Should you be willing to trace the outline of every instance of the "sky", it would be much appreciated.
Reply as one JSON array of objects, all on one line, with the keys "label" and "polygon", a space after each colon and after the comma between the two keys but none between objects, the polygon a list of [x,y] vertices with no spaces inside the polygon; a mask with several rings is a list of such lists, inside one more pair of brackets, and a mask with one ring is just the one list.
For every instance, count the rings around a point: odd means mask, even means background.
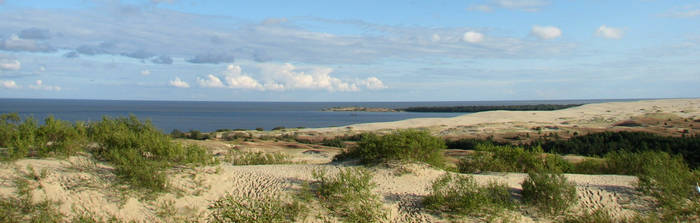
[{"label": "sky", "polygon": [[62,1],[0,0],[0,98],[50,98],[73,99],[234,101],[450,101],[655,98],[700,98],[700,1],[648,0],[551,0],[395,1],[391,0],[309,1],[117,0],[68,0]]}]

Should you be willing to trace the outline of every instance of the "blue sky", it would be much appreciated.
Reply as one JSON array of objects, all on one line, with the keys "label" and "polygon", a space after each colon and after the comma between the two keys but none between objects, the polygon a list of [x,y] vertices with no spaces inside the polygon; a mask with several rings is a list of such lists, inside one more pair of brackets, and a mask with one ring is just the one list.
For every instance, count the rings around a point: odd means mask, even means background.
[{"label": "blue sky", "polygon": [[566,0],[388,1],[292,1],[84,0],[62,1],[0,0],[0,98],[53,98],[155,100],[260,101],[441,101],[700,97],[700,79],[700,1],[663,1],[659,0],[609,1]]}]

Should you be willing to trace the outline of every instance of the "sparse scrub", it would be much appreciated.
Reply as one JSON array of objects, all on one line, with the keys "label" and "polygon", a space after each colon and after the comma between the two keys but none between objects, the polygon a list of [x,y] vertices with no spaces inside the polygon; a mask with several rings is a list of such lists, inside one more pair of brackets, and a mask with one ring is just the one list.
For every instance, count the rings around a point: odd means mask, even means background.
[{"label": "sparse scrub", "polygon": [[279,152],[272,153],[258,152],[249,152],[231,151],[233,153],[229,159],[233,165],[259,165],[282,164],[288,164],[293,163],[290,159],[289,155]]},{"label": "sparse scrub", "polygon": [[337,175],[330,175],[325,171],[315,170],[313,173],[314,182],[306,189],[306,197],[316,197],[321,203],[321,205],[330,210],[334,215],[343,219],[348,222],[379,222],[387,219],[386,211],[382,206],[380,198],[371,191],[376,185],[371,181],[373,176],[369,171],[363,168],[348,168],[344,170],[340,169]]},{"label": "sparse scrub", "polygon": [[444,161],[443,152],[446,147],[443,140],[430,135],[427,131],[415,130],[400,130],[391,134],[380,136],[372,133],[364,134],[356,147],[350,149],[335,157],[336,160],[353,159],[359,159],[362,164],[376,164],[394,160],[404,160],[422,162],[435,166],[440,167],[444,166]]},{"label": "sparse scrub", "polygon": [[26,157],[66,157],[72,155],[81,150],[85,142],[84,127],[82,123],[78,123],[74,125],[68,122],[57,120],[51,116],[45,119],[45,124],[40,126],[34,118],[26,118],[22,121],[16,113],[0,115],[0,147],[6,147],[6,151],[0,151],[0,160],[14,160]]},{"label": "sparse scrub", "polygon": [[209,220],[212,222],[248,222],[252,223],[257,222],[263,223],[272,222],[295,222],[304,213],[306,208],[298,202],[290,203],[286,203],[282,201],[277,197],[264,197],[260,198],[244,197],[234,197],[230,195],[226,195],[212,203],[209,208],[212,212]]},{"label": "sparse scrub", "polygon": [[638,221],[632,221],[631,219],[623,218],[616,218],[611,215],[610,211],[600,208],[593,210],[589,211],[585,211],[581,214],[577,215],[567,215],[559,222],[564,223],[623,223],[640,222]]},{"label": "sparse scrub", "polygon": [[641,172],[637,174],[638,180],[638,190],[655,198],[658,202],[662,210],[662,218],[668,221],[695,221],[700,220],[700,203],[697,199],[697,195],[694,186],[698,178],[697,172],[692,172],[684,161],[681,156],[672,156],[663,152],[650,152],[645,154]]},{"label": "sparse scrub", "polygon": [[322,145],[331,147],[344,148],[345,146],[344,141],[339,137],[335,137],[337,138],[329,139],[324,139],[321,143]]},{"label": "sparse scrub", "polygon": [[212,159],[205,149],[194,145],[185,146],[172,142],[170,138],[161,132],[148,121],[144,122],[139,121],[134,115],[127,118],[119,118],[113,119],[105,117],[99,122],[93,123],[88,130],[88,136],[100,146],[90,151],[99,159],[112,162],[116,169],[116,174],[124,181],[137,188],[143,188],[152,191],[162,191],[166,189],[167,179],[163,170],[167,167],[185,164],[208,164]]},{"label": "sparse scrub", "polygon": [[477,173],[485,171],[500,172],[527,172],[542,169],[550,169],[562,171],[569,169],[569,164],[560,157],[556,155],[546,154],[538,147],[528,150],[521,147],[507,146],[501,146],[489,144],[478,144],[476,152],[460,160],[458,167],[459,171],[463,173]]},{"label": "sparse scrub", "polygon": [[522,184],[523,191],[522,192],[523,200],[525,203],[533,205],[545,213],[555,215],[560,214],[569,209],[577,200],[575,185],[569,182],[563,174],[544,171],[535,171],[528,173],[528,177]]},{"label": "sparse scrub", "polygon": [[507,209],[513,208],[515,204],[511,197],[508,187],[505,185],[491,182],[486,186],[479,186],[476,182],[473,177],[448,174],[447,173],[434,181],[431,187],[431,193],[425,197],[423,204],[429,209],[440,213],[444,212],[454,214],[476,216],[497,215]]},{"label": "sparse scrub", "polygon": [[48,223],[59,222],[63,222],[64,215],[57,210],[58,203],[50,200],[45,200],[38,202],[33,202],[32,190],[30,183],[27,179],[19,177],[14,181],[17,191],[17,197],[0,197],[0,222],[6,222],[10,223],[19,222],[44,222]]}]

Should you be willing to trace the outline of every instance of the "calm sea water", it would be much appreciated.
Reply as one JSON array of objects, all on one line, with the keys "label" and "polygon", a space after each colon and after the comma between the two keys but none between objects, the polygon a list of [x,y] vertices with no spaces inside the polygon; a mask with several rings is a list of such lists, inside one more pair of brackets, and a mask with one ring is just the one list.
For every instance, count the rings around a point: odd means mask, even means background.
[{"label": "calm sea water", "polygon": [[451,102],[206,102],[184,101],[131,101],[109,100],[74,100],[52,99],[0,99],[0,113],[16,112],[25,117],[30,116],[40,120],[52,115],[59,119],[73,121],[83,121],[100,120],[103,115],[112,117],[134,115],[143,120],[150,119],[154,125],[169,133],[172,129],[189,130],[212,131],[225,128],[232,129],[254,129],[259,127],[269,129],[279,126],[316,128],[321,127],[341,126],[358,123],[394,121],[412,118],[431,117],[454,117],[465,113],[369,112],[322,112],[322,108],[353,106],[395,108],[402,108],[414,106],[447,106],[470,105],[506,105],[529,104],[580,104],[615,101],[623,100],[558,100],[536,101],[473,101]]}]

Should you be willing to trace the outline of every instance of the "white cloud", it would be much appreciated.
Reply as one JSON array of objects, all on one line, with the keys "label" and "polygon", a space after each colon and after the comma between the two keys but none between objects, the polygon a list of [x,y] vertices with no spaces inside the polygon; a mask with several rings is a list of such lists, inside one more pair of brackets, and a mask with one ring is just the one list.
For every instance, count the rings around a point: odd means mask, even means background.
[{"label": "white cloud", "polygon": [[597,29],[596,34],[597,35],[605,38],[612,39],[620,39],[624,36],[624,32],[622,29],[610,27],[603,25]]},{"label": "white cloud", "polygon": [[488,5],[474,5],[467,8],[470,11],[475,11],[490,12],[492,11],[492,7]]},{"label": "white cloud", "polygon": [[217,88],[221,88],[225,87],[221,80],[217,77],[211,74],[209,74],[206,79],[198,77],[197,78],[197,82],[198,82],[200,86],[204,87]]},{"label": "white cloud", "polygon": [[362,88],[374,90],[387,88],[381,80],[375,77],[371,77],[364,80],[354,81],[345,81],[330,75],[334,70],[330,68],[316,66],[304,67],[299,68],[289,63],[282,64],[270,63],[263,63],[255,65],[261,70],[257,75],[244,74],[240,65],[228,65],[226,70],[219,76],[210,74],[203,78],[198,77],[197,81],[201,87],[214,88],[225,88],[280,91],[301,89],[310,90],[316,90],[339,91],[343,92],[352,91],[358,91]]},{"label": "white cloud", "polygon": [[473,43],[477,43],[483,41],[484,37],[485,36],[481,33],[472,31],[467,31],[469,32],[465,32],[463,36],[463,40],[466,42]]},{"label": "white cloud", "polygon": [[179,88],[188,88],[190,87],[188,83],[184,81],[183,81],[178,77],[176,77],[175,80],[171,80],[169,83],[170,86],[173,86]]},{"label": "white cloud", "polygon": [[20,61],[17,60],[3,59],[0,58],[0,70],[18,70],[21,68],[21,64]]},{"label": "white cloud", "polygon": [[46,71],[46,67],[44,66],[40,66],[39,68],[39,72],[43,72]]},{"label": "white cloud", "polygon": [[491,0],[486,3],[488,4],[483,4],[473,5],[467,8],[468,10],[472,11],[476,11],[489,12],[496,8],[501,8],[531,12],[535,12],[539,11],[543,7],[549,5],[550,3],[549,1],[541,0]]},{"label": "white cloud", "polygon": [[675,8],[671,11],[661,14],[661,16],[679,18],[690,18],[700,16],[700,4],[690,4],[692,5],[687,5]]},{"label": "white cloud", "polygon": [[33,85],[29,85],[29,88],[37,90],[57,91],[60,91],[62,87],[49,85],[44,85],[42,80],[36,80],[35,84]]},{"label": "white cloud", "polygon": [[35,40],[29,39],[25,39],[19,38],[16,34],[12,34],[6,39],[0,41],[0,50],[15,51],[43,52],[51,52],[56,50],[44,43]]},{"label": "white cloud", "polygon": [[14,82],[16,81],[11,80],[3,81],[5,80],[0,80],[0,87],[12,89],[17,89],[21,87]]},{"label": "white cloud", "polygon": [[359,83],[364,86],[368,89],[370,89],[374,90],[388,88],[381,80],[375,77],[370,77],[365,80],[360,81]]},{"label": "white cloud", "polygon": [[149,70],[143,70],[139,73],[142,74],[140,75],[147,76],[151,74],[151,71]]},{"label": "white cloud", "polygon": [[553,26],[533,26],[531,32],[534,35],[541,39],[554,39],[559,37],[562,35],[562,31],[558,28]]},{"label": "white cloud", "polygon": [[438,34],[433,34],[431,38],[432,41],[435,42],[439,42],[441,40],[441,36]]}]

